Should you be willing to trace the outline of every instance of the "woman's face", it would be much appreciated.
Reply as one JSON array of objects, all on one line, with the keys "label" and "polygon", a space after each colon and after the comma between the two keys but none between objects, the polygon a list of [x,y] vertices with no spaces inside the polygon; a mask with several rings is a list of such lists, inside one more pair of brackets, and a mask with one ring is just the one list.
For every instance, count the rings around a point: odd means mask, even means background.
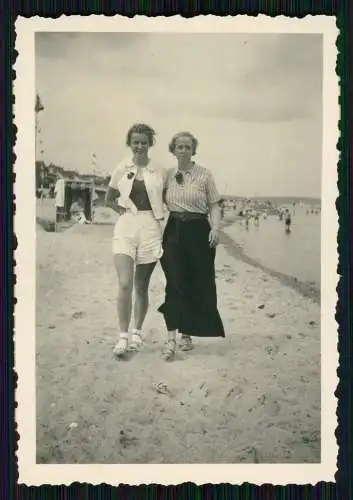
[{"label": "woman's face", "polygon": [[146,134],[133,132],[131,135],[130,140],[130,147],[132,151],[135,158],[139,159],[144,158],[146,157],[148,152],[149,146],[148,138]]},{"label": "woman's face", "polygon": [[178,160],[179,161],[183,163],[185,163],[189,162],[192,156],[193,148],[193,144],[191,138],[187,136],[181,136],[177,138],[176,137],[175,144],[174,154]]}]

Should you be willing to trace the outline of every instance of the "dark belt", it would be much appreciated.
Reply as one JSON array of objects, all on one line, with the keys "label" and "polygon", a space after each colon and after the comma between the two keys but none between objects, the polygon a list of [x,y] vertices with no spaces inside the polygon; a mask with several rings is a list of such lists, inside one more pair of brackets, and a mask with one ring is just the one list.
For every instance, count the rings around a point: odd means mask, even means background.
[{"label": "dark belt", "polygon": [[190,212],[170,212],[170,214],[171,218],[176,219],[176,220],[185,222],[197,220],[207,220],[207,214]]}]

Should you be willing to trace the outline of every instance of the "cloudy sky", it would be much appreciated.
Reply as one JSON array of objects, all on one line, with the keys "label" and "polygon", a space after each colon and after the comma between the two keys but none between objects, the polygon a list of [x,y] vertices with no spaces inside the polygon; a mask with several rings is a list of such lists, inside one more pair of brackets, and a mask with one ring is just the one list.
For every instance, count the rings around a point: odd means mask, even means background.
[{"label": "cloudy sky", "polygon": [[212,171],[221,191],[243,196],[270,195],[320,196],[321,169],[322,73],[322,48],[320,35],[261,34],[91,33],[36,33],[36,87],[46,109],[40,114],[41,136],[44,159],[81,172],[92,171],[91,161],[92,153],[97,155],[98,171],[109,174],[117,163],[129,154],[125,144],[126,131],[135,121],[143,121],[153,126],[157,133],[157,143],[150,154],[167,166],[173,165],[173,158],[168,151],[168,141],[178,130],[189,130],[196,135],[200,143],[197,159]]}]

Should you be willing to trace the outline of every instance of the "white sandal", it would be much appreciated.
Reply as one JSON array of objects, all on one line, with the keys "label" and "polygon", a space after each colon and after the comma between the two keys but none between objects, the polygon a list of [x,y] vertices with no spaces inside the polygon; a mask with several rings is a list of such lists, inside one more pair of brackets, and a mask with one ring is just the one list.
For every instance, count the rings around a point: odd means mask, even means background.
[{"label": "white sandal", "polygon": [[137,351],[143,344],[143,335],[141,331],[139,330],[134,329],[132,332],[132,336],[131,343],[129,347],[129,350],[132,351]]},{"label": "white sandal", "polygon": [[128,334],[120,334],[120,337],[116,345],[114,346],[113,351],[114,356],[119,357],[121,357],[125,355],[128,349]]},{"label": "white sandal", "polygon": [[164,361],[169,361],[174,357],[176,350],[176,340],[174,339],[170,339],[166,342],[165,347],[162,353],[162,357]]}]

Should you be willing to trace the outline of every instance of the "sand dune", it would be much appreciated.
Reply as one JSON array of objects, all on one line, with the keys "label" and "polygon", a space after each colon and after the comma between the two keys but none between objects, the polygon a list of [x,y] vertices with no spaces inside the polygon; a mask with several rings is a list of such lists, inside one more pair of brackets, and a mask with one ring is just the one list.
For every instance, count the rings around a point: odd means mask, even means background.
[{"label": "sand dune", "polygon": [[[235,259],[219,246],[216,260],[219,306],[227,334],[226,339],[208,340],[196,339],[194,352],[179,352],[172,363],[166,363],[160,357],[165,329],[161,317],[155,310],[163,300],[164,278],[159,264],[151,279],[150,309],[145,326],[147,341],[142,350],[126,361],[116,361],[111,354],[117,336],[115,303],[116,285],[110,246],[112,227],[107,225],[76,226],[60,234],[37,231],[37,462],[44,463],[297,463],[320,462],[320,310],[318,305],[263,272]],[[166,384],[166,393],[158,392],[158,383]]]}]

